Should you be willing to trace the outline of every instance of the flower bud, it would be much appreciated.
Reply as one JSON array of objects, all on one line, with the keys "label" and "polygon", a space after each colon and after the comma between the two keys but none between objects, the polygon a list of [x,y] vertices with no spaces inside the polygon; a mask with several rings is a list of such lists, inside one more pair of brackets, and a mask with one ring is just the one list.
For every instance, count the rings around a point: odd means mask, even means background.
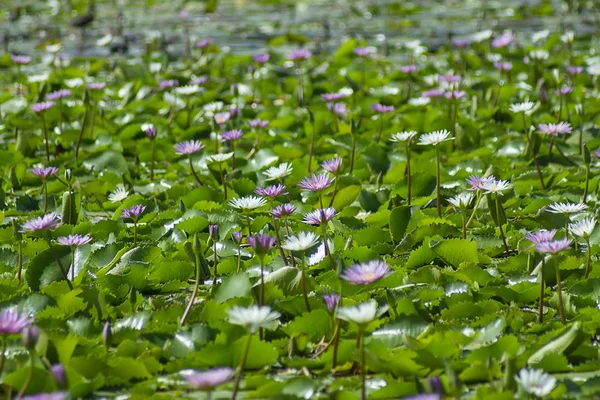
[{"label": "flower bud", "polygon": [[242,233],[241,231],[237,231],[232,233],[232,239],[238,244],[240,244],[242,240]]},{"label": "flower bud", "polygon": [[65,368],[63,364],[55,364],[50,367],[50,372],[52,376],[56,382],[60,390],[61,389],[66,389],[67,385],[67,381],[66,372]]},{"label": "flower bud", "polygon": [[209,232],[209,238],[215,240],[215,242],[218,238],[219,232],[219,226],[216,224],[212,224],[208,226]]},{"label": "flower bud", "polygon": [[24,328],[22,332],[22,339],[25,347],[29,350],[33,350],[35,347],[38,341],[39,337],[39,329],[35,326],[29,326],[25,328]]}]

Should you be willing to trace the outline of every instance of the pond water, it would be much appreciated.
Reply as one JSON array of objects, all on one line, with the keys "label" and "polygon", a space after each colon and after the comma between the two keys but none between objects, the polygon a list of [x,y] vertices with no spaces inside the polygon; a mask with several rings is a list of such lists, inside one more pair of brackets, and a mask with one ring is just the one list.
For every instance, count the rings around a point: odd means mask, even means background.
[{"label": "pond water", "polygon": [[[72,17],[86,13],[87,2],[77,4],[77,9],[69,7],[68,2],[55,0],[46,2],[21,3],[24,7],[17,21],[10,21],[7,12],[0,24],[6,48],[15,53],[31,54],[39,43],[49,39],[60,39],[67,55],[106,56],[111,53],[110,46],[127,41],[127,54],[138,55],[144,53],[148,38],[154,38],[175,57],[185,53],[186,43],[209,38],[228,52],[245,52],[265,48],[273,38],[293,33],[311,41],[310,45],[318,51],[333,48],[349,37],[364,39],[371,45],[396,45],[404,41],[418,39],[426,46],[436,46],[447,42],[450,37],[464,37],[484,29],[502,30],[507,29],[530,32],[546,29],[553,31],[568,28],[579,34],[594,32],[599,13],[595,10],[583,10],[578,14],[567,14],[565,9],[564,16],[545,16],[543,4],[533,8],[523,5],[532,1],[517,0],[501,1],[475,1],[471,0],[398,2],[393,0],[363,1],[330,0],[280,1],[261,2],[242,0],[221,0],[214,13],[205,13],[205,3],[178,3],[155,1],[97,1],[94,21],[83,31],[70,25]],[[180,16],[182,10],[188,17]]]}]

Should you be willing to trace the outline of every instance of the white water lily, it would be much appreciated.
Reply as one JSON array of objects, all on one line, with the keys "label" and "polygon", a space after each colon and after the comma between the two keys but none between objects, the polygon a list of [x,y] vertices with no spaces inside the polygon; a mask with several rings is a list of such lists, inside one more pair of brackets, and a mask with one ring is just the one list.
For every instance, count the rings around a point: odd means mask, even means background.
[{"label": "white water lily", "polygon": [[448,202],[458,209],[463,210],[467,209],[470,205],[473,199],[474,199],[474,195],[470,192],[464,192],[466,193],[461,193],[453,197],[448,199]]},{"label": "white water lily", "polygon": [[534,60],[547,60],[549,57],[549,52],[545,50],[541,49],[537,49],[539,50],[534,50],[530,51],[529,56]]},{"label": "white water lily", "polygon": [[229,316],[228,322],[234,325],[241,325],[251,333],[255,332],[260,328],[268,328],[280,317],[280,313],[274,311],[268,306],[261,306],[254,305],[247,307],[243,307],[235,306],[227,311]]},{"label": "white water lily", "polygon": [[543,371],[538,369],[521,369],[516,379],[524,390],[529,394],[533,394],[538,397],[544,397],[550,394],[556,386],[556,379]]},{"label": "white water lily", "polygon": [[129,193],[125,188],[123,184],[118,184],[116,189],[110,194],[109,193],[108,200],[111,202],[118,202],[124,200],[128,197]]},{"label": "white water lily", "polygon": [[244,196],[246,197],[237,198],[230,200],[228,204],[233,208],[240,209],[246,211],[253,210],[264,206],[268,202],[264,198],[256,196]]},{"label": "white water lily", "polygon": [[337,312],[337,317],[343,320],[355,323],[360,326],[364,326],[373,321],[389,309],[387,305],[378,308],[376,300],[371,300],[354,306],[340,307]]},{"label": "white water lily", "polygon": [[516,113],[525,113],[526,115],[530,115],[537,107],[536,108],[536,103],[529,101],[525,101],[527,102],[516,103],[512,104],[509,108],[511,112]]},{"label": "white water lily", "polygon": [[592,217],[590,218],[585,218],[581,220],[569,224],[568,227],[569,231],[574,235],[586,239],[590,237],[595,227],[596,223],[596,219]]},{"label": "white water lily", "polygon": [[200,89],[200,87],[196,85],[186,85],[188,86],[183,86],[175,88],[174,92],[181,95],[191,95],[197,93]]},{"label": "white water lily", "polygon": [[287,237],[285,242],[282,244],[282,248],[292,251],[304,251],[309,249],[315,246],[318,242],[319,238],[314,232],[310,231],[302,231],[296,235]]},{"label": "white water lily", "polygon": [[209,161],[212,162],[217,163],[221,163],[227,161],[231,159],[234,153],[232,152],[228,152],[230,153],[222,153],[214,154],[208,157]]},{"label": "white water lily", "polygon": [[547,211],[552,213],[561,214],[570,214],[577,213],[583,211],[587,209],[587,205],[581,202],[579,203],[571,203],[567,202],[565,203],[557,202],[552,204],[547,207]]},{"label": "white water lily", "polygon": [[452,140],[455,138],[450,137],[450,132],[446,130],[442,130],[429,133],[420,136],[419,139],[418,145],[437,145],[443,142]]},{"label": "white water lily", "polygon": [[400,132],[393,134],[390,140],[390,141],[395,142],[404,142],[408,141],[414,137],[418,134],[416,131],[412,130],[410,131],[406,131]]},{"label": "white water lily", "polygon": [[408,100],[408,104],[415,106],[423,106],[429,104],[431,101],[431,99],[427,97],[415,97],[417,98],[412,98]]},{"label": "white water lily", "polygon": [[512,184],[505,180],[487,179],[482,183],[481,187],[485,194],[496,193],[502,195],[502,192],[511,188],[512,188]]},{"label": "white water lily", "polygon": [[266,176],[267,181],[280,179],[291,174],[293,170],[292,164],[288,163],[283,163],[275,167],[271,167],[262,173]]}]

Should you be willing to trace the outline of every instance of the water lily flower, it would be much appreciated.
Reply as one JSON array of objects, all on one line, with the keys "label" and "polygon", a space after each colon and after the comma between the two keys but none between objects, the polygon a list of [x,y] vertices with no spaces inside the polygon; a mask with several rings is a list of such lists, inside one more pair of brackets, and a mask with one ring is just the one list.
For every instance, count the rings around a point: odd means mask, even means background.
[{"label": "water lily flower", "polygon": [[410,131],[397,132],[391,136],[390,141],[395,142],[406,142],[410,140],[417,135],[419,135],[417,131],[412,130]]},{"label": "water lily flower", "polygon": [[343,160],[341,157],[337,156],[335,158],[328,160],[327,160],[320,164],[322,168],[334,175],[338,175],[341,170]]},{"label": "water lily flower", "polygon": [[334,208],[329,207],[324,209],[317,209],[305,214],[304,217],[303,222],[309,224],[317,225],[321,225],[326,223],[331,220],[335,216],[337,212]]},{"label": "water lily flower", "polygon": [[292,173],[293,169],[292,165],[289,163],[283,163],[275,167],[271,167],[262,173],[265,175],[265,180],[269,181],[272,180],[277,180],[289,175]]},{"label": "water lily flower", "polygon": [[199,151],[205,147],[200,140],[190,140],[189,141],[185,141],[174,145],[175,150],[177,155],[189,155],[195,153]]},{"label": "water lily flower", "polygon": [[67,246],[82,246],[92,241],[92,237],[88,235],[73,234],[71,235],[58,237],[58,241],[60,245]]},{"label": "water lily flower", "polygon": [[54,175],[58,172],[58,168],[54,167],[47,167],[43,168],[35,168],[31,169],[32,174],[33,174],[42,180],[46,180],[49,177]]},{"label": "water lily flower", "polygon": [[40,113],[47,110],[51,109],[55,104],[55,102],[51,101],[44,101],[46,102],[42,102],[31,105],[30,108],[33,112]]},{"label": "water lily flower", "polygon": [[323,295],[323,300],[329,313],[333,313],[338,305],[341,298],[340,295],[333,293],[335,294],[329,294]]},{"label": "water lily flower", "polygon": [[230,200],[229,205],[234,208],[246,211],[250,211],[259,208],[263,206],[267,203],[265,199],[261,197],[253,196],[244,196],[246,197],[236,198]]},{"label": "water lily flower", "polygon": [[125,188],[123,184],[118,184],[115,190],[110,194],[109,193],[108,200],[111,202],[118,202],[124,200],[128,197],[129,193]]},{"label": "water lily flower", "polygon": [[482,184],[482,189],[485,194],[495,193],[503,196],[502,192],[508,190],[512,188],[512,184],[506,180],[496,179],[492,177],[486,179]]},{"label": "water lily flower", "polygon": [[46,95],[46,100],[50,101],[54,101],[62,99],[62,98],[70,96],[72,94],[71,90],[67,89],[60,89],[62,90],[55,91],[50,93]]},{"label": "water lily flower", "polygon": [[13,63],[19,65],[25,65],[29,64],[32,60],[32,57],[26,56],[15,55],[11,55],[10,58]]},{"label": "water lily flower", "polygon": [[580,212],[585,210],[589,207],[582,202],[578,203],[568,203],[570,202],[563,203],[559,202],[555,202],[547,207],[546,210],[551,213],[562,214],[571,214]]},{"label": "water lily flower", "polygon": [[21,333],[24,329],[28,327],[34,321],[24,314],[19,313],[15,308],[4,308],[0,314],[0,335],[8,335]]},{"label": "water lily flower", "polygon": [[255,191],[256,194],[263,197],[274,198],[281,195],[285,195],[289,192],[285,192],[286,188],[286,186],[281,184],[276,184],[278,185],[274,185],[264,188],[257,188]]},{"label": "water lily flower", "polygon": [[539,244],[540,243],[548,242],[552,241],[557,231],[556,229],[551,229],[553,230],[541,230],[534,233],[528,233],[525,237],[526,239],[530,241],[535,245]]},{"label": "water lily flower", "polygon": [[591,217],[592,218],[585,218],[581,220],[575,222],[568,225],[568,230],[574,235],[586,239],[590,237],[595,228],[596,222],[595,218]]},{"label": "water lily flower", "polygon": [[557,383],[556,379],[539,369],[521,369],[516,379],[525,392],[529,393],[541,398],[548,396],[554,389]]},{"label": "water lily flower", "polygon": [[551,241],[536,243],[535,246],[535,250],[541,253],[545,253],[556,254],[565,250],[569,249],[572,242],[572,240],[567,238],[556,240]]},{"label": "water lily flower", "polygon": [[258,119],[254,119],[256,120],[249,120],[248,122],[249,126],[256,129],[257,128],[264,128],[268,126],[269,125],[269,121],[265,121]]},{"label": "water lily flower", "polygon": [[309,50],[305,49],[296,49],[291,52],[287,55],[287,59],[293,61],[297,61],[306,60],[312,57],[312,53]]},{"label": "water lily flower", "polygon": [[370,261],[369,262],[356,264],[346,269],[340,274],[340,278],[350,283],[357,285],[367,285],[387,276],[391,272],[387,263],[378,260]]},{"label": "water lily flower", "polygon": [[337,318],[351,322],[362,327],[366,326],[388,310],[388,306],[379,307],[379,310],[375,300],[371,300],[354,306],[339,307],[337,313]]},{"label": "water lily flower", "polygon": [[235,374],[235,370],[229,367],[223,367],[219,368],[215,368],[204,371],[197,371],[183,372],[182,376],[193,388],[201,390],[212,390],[216,387],[231,380]]},{"label": "water lily flower", "polygon": [[468,192],[466,193],[461,193],[453,197],[448,199],[448,202],[456,208],[460,210],[466,210],[470,205],[474,198],[474,194]]},{"label": "water lily flower", "polygon": [[26,222],[22,226],[22,230],[25,232],[32,232],[37,231],[52,230],[63,224],[58,215],[54,211],[45,215],[38,217],[32,219]]},{"label": "water lily flower", "polygon": [[491,47],[494,48],[500,48],[508,46],[513,41],[515,37],[514,36],[511,32],[507,31],[500,36],[493,39],[491,43]]},{"label": "water lily flower", "polygon": [[441,143],[448,141],[454,140],[454,138],[450,137],[450,132],[446,130],[437,131],[430,133],[424,134],[419,137],[418,145],[431,145],[436,146]]},{"label": "water lily flower", "polygon": [[235,306],[227,311],[229,317],[228,321],[230,324],[242,326],[251,333],[255,332],[260,328],[267,328],[280,317],[280,313],[274,311],[268,306],[263,306],[251,305],[253,306],[245,307]]},{"label": "water lily flower", "polygon": [[318,242],[319,238],[314,232],[310,231],[300,231],[297,235],[293,236],[288,236],[285,241],[282,245],[282,249],[283,248],[290,251],[299,251],[297,252],[305,251],[315,246]]},{"label": "water lily flower", "polygon": [[263,64],[267,62],[270,58],[270,55],[265,53],[258,53],[260,54],[256,54],[252,55],[252,59],[255,60],[253,61],[259,64]]},{"label": "water lily flower", "polygon": [[510,106],[509,110],[514,113],[525,113],[526,115],[530,115],[534,111],[536,107],[536,103],[529,101],[518,103],[514,103]]},{"label": "water lily flower", "polygon": [[277,218],[284,218],[291,215],[295,212],[296,208],[293,204],[289,203],[279,205],[272,210],[270,211],[271,215]]},{"label": "water lily flower", "polygon": [[329,173],[318,174],[320,175],[313,174],[309,177],[303,178],[297,186],[307,191],[321,192],[328,187],[335,181],[335,177],[330,177]]}]

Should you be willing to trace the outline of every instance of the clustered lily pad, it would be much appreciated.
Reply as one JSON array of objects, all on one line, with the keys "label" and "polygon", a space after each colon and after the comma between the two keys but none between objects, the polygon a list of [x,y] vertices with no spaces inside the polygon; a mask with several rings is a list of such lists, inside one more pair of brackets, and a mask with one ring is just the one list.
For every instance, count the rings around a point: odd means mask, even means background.
[{"label": "clustered lily pad", "polygon": [[[0,96],[0,379],[6,398],[66,399],[129,396],[133,398],[231,398],[440,399],[589,398],[599,391],[600,273],[600,231],[596,229],[600,143],[598,136],[600,61],[593,50],[594,36],[549,30],[533,33],[483,30],[430,49],[417,40],[386,43],[348,39],[330,52],[298,36],[274,38],[260,52],[233,54],[209,39],[199,41],[187,55],[173,59],[161,49],[148,46],[144,56],[122,55],[106,59],[55,54],[62,46],[49,42],[30,55],[4,54],[0,59],[4,92]],[[549,12],[529,3],[524,10]]]}]

